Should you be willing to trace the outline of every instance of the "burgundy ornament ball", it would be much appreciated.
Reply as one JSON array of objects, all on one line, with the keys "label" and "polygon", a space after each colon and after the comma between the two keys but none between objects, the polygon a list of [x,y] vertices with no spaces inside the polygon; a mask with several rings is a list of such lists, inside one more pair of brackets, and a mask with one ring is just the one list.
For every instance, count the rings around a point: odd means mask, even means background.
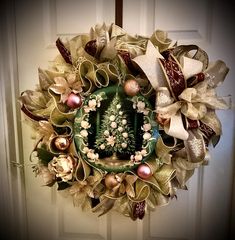
[{"label": "burgundy ornament ball", "polygon": [[131,79],[127,80],[124,84],[124,89],[125,93],[129,96],[133,96],[137,95],[140,90],[140,87],[138,83],[135,79]]},{"label": "burgundy ornament ball", "polygon": [[97,45],[96,40],[92,40],[88,42],[87,43],[85,46],[85,51],[92,56],[96,56],[95,55],[97,51]]},{"label": "burgundy ornament ball", "polygon": [[57,136],[54,143],[56,148],[62,151],[66,150],[69,146],[70,144],[70,143],[69,139],[65,137],[59,136],[58,138]]},{"label": "burgundy ornament ball", "polygon": [[82,96],[81,98],[80,94],[76,94],[72,93],[68,96],[67,103],[66,101],[67,106],[74,109],[79,108],[82,106]]},{"label": "burgundy ornament ball", "polygon": [[140,178],[145,179],[147,179],[152,176],[152,172],[149,166],[145,164],[142,164],[138,166],[137,170],[137,174]]}]

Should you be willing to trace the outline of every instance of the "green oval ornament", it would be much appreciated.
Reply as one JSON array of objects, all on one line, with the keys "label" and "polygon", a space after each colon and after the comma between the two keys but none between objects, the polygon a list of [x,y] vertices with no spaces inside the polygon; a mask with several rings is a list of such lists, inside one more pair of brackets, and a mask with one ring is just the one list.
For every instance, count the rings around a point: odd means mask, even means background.
[{"label": "green oval ornament", "polygon": [[150,102],[140,94],[133,97],[128,97],[121,86],[114,85],[109,87],[103,88],[93,93],[87,97],[82,108],[77,111],[74,123],[74,139],[77,150],[85,161],[96,168],[109,172],[123,172],[131,170],[147,160],[154,150],[158,135],[158,126],[154,118],[154,114]]}]

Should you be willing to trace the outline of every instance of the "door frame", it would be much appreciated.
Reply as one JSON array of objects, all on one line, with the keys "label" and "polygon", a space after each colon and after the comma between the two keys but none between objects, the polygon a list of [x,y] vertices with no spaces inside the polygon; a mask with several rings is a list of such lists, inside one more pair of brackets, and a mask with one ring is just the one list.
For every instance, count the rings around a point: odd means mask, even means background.
[{"label": "door frame", "polygon": [[0,182],[1,192],[0,197],[1,221],[0,225],[1,231],[7,239],[27,239],[27,215],[25,194],[24,179],[23,154],[21,128],[21,119],[20,106],[18,102],[19,92],[17,65],[17,54],[15,13],[15,9],[14,0],[8,0],[3,3],[0,19],[0,43],[1,41],[0,50],[0,102],[0,130],[1,134],[0,143],[0,167],[1,171],[0,178]]},{"label": "door frame", "polygon": [[[232,191],[231,208],[230,224],[229,227],[229,236],[231,240],[234,239],[235,235],[235,164],[234,162],[233,171],[233,184]],[[235,148],[234,151],[235,153]]]}]

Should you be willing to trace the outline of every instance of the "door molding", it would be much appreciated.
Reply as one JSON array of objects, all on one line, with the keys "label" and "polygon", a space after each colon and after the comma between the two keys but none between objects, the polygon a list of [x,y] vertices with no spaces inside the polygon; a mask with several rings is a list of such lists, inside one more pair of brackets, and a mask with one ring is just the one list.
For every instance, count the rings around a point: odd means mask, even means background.
[{"label": "door molding", "polygon": [[234,164],[233,173],[233,186],[232,191],[231,208],[230,224],[229,228],[230,226],[229,236],[230,238],[228,239],[234,239],[235,235],[235,166]]},{"label": "door molding", "polygon": [[0,43],[1,41],[0,55],[1,53],[0,64],[0,130],[1,134],[0,153],[1,158],[0,165],[1,172],[0,177],[0,187],[3,192],[0,196],[1,219],[2,219],[1,225],[5,238],[10,239],[27,239],[27,229],[26,206],[24,182],[24,171],[23,164],[21,127],[20,114],[20,108],[17,99],[19,95],[17,65],[17,50],[16,45],[14,1],[10,0],[5,2],[1,16]]}]

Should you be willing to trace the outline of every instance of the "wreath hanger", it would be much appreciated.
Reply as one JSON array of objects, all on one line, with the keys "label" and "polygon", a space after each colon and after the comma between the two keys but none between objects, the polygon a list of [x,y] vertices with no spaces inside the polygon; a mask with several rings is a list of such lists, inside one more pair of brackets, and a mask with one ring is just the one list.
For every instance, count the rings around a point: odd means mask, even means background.
[{"label": "wreath hanger", "polygon": [[115,0],[115,24],[122,28],[123,24],[123,0]]}]

